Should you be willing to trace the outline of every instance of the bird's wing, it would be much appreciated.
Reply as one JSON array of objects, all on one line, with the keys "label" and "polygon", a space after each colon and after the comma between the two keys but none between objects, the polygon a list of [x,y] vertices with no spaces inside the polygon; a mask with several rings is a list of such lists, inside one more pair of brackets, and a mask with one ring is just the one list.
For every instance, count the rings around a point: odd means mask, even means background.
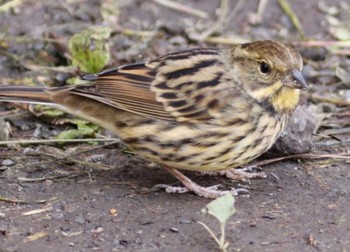
[{"label": "bird's wing", "polygon": [[70,90],[71,92],[82,95],[87,96],[126,111],[150,117],[167,120],[186,121],[190,122],[193,121],[206,120],[220,115],[219,111],[227,105],[228,99],[232,99],[232,92],[230,95],[230,86],[232,87],[232,80],[228,78],[226,65],[220,58],[222,51],[215,49],[193,49],[185,51],[169,54],[151,61],[144,63],[140,63],[122,66],[117,68],[108,69],[92,77],[87,76],[85,79],[95,79],[95,85]]}]

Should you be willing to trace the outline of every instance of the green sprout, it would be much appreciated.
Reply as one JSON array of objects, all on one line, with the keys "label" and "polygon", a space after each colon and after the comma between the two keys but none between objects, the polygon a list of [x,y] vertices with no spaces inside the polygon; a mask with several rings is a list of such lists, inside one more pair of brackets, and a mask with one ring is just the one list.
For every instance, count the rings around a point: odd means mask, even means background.
[{"label": "green sprout", "polygon": [[219,239],[215,234],[207,225],[202,222],[198,221],[198,223],[202,225],[209,233],[213,238],[219,246],[220,250],[226,252],[229,244],[225,240],[225,229],[227,220],[235,213],[234,202],[234,198],[232,194],[231,193],[227,193],[222,196],[210,202],[206,207],[201,210],[203,214],[209,214],[216,218],[220,223],[220,226],[221,234]]},{"label": "green sprout", "polygon": [[111,29],[107,27],[92,27],[74,35],[69,41],[69,49],[72,55],[72,64],[80,69],[81,71],[89,73],[95,73],[101,70],[109,61],[110,57],[109,46],[107,41],[109,38],[111,33]]}]

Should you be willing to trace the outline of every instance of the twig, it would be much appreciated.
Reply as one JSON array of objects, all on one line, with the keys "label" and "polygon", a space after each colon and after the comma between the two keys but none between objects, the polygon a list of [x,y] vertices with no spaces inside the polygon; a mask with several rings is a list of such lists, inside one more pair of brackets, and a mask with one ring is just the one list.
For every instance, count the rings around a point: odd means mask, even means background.
[{"label": "twig", "polygon": [[26,116],[27,115],[31,116],[31,114],[27,111],[22,110],[17,108],[14,108],[16,109],[5,111],[1,111],[0,114],[0,118],[8,119],[21,118]]},{"label": "twig", "polygon": [[240,44],[250,42],[250,40],[242,38],[232,37],[219,37],[211,36],[213,37],[208,37],[203,40],[205,42],[215,44],[232,45],[236,44]]},{"label": "twig", "polygon": [[[312,40],[308,41],[290,41],[288,42],[295,46],[308,47],[346,47],[344,48],[350,47],[350,41],[317,41]],[[44,37],[17,36],[16,36],[5,37],[1,38],[2,40],[7,41],[13,41],[17,43],[27,43],[35,41],[40,41],[56,43],[65,43],[65,41],[61,39],[57,39]],[[211,36],[213,37],[208,37],[202,40],[209,43],[220,44],[233,44],[251,42],[247,39],[228,37],[223,37]],[[138,36],[143,37],[154,36],[154,31],[146,31],[129,29],[121,27],[115,27],[113,32],[119,32],[127,36]],[[333,53],[337,54],[339,51],[339,54],[343,54],[349,52],[346,50],[334,50]],[[194,40],[198,41],[198,38],[194,38]],[[229,20],[231,16],[226,19]],[[9,56],[8,54],[4,56]],[[1,53],[4,54],[4,52]]]},{"label": "twig", "polygon": [[[226,21],[227,14],[228,8],[228,0],[222,0],[221,3],[220,10],[220,14],[218,19],[214,24],[214,25],[201,34],[198,38],[199,41],[203,41],[216,31],[220,30]],[[234,9],[231,13],[227,20],[228,21],[236,14],[241,7],[243,3],[243,0],[239,0]]]},{"label": "twig", "polygon": [[205,38],[202,41],[200,37],[193,34],[188,34],[189,38],[194,41],[206,42],[209,43],[214,44],[231,45],[240,44],[250,42],[250,40],[238,37],[219,37],[213,36]]},{"label": "twig", "polygon": [[317,41],[311,40],[309,41],[291,41],[290,43],[295,46],[312,47],[330,47],[334,46],[339,47],[350,47],[350,41]]},{"label": "twig", "polygon": [[40,209],[36,209],[25,212],[24,212],[20,215],[27,216],[37,214],[38,214],[49,211],[53,210],[53,208],[50,204],[45,207]]},{"label": "twig", "polygon": [[348,128],[332,129],[325,130],[324,129],[323,134],[328,135],[335,135],[350,134],[350,129],[348,126]]},{"label": "twig", "polygon": [[222,28],[224,22],[227,14],[228,8],[228,0],[221,0],[221,2],[219,14],[218,20],[209,28],[200,35],[199,36],[199,40],[201,40],[201,41],[210,36],[213,32],[217,31]]},{"label": "twig", "polygon": [[115,166],[104,165],[92,162],[88,162],[82,161],[76,159],[70,158],[66,158],[64,159],[70,162],[73,162],[77,164],[79,164],[85,166],[89,166],[99,170],[102,170],[107,171],[111,170],[115,168]]},{"label": "twig", "polygon": [[52,67],[40,65],[35,64],[28,62],[23,61],[19,63],[21,63],[23,67],[27,68],[28,70],[37,71],[50,71],[62,73],[74,74],[76,72],[77,68],[73,66],[62,66]]},{"label": "twig", "polygon": [[304,37],[304,33],[305,34],[299,19],[298,17],[293,10],[287,0],[279,0],[279,3],[282,9],[290,19],[293,24],[294,25],[301,36]]},{"label": "twig", "polygon": [[343,117],[350,116],[350,112],[348,111],[344,111],[346,112],[340,112],[332,113],[333,116]]},{"label": "twig", "polygon": [[[58,162],[65,160],[75,163],[83,165],[96,167],[101,170],[110,170],[114,168],[113,166],[103,165],[90,162],[88,162],[77,160],[71,157],[88,152],[111,145],[113,145],[117,143],[120,143],[120,140],[117,140],[110,143],[105,144],[101,146],[90,148],[80,151],[59,157],[56,156],[52,154],[44,153],[38,153],[41,155],[47,156],[51,158],[53,160],[37,162],[29,164],[27,164],[27,168],[29,166],[42,165],[46,165],[51,163]],[[45,180],[47,179],[60,178],[56,176],[57,177],[45,178],[41,178],[33,179],[33,181],[28,181],[31,179],[26,179],[26,182],[35,182]]]},{"label": "twig", "polygon": [[1,38],[2,41],[10,42],[23,43],[30,43],[35,41],[39,41],[56,43],[60,43],[62,44],[66,42],[66,41],[62,39],[50,38],[46,37],[42,37],[38,36],[39,37],[25,36],[9,36],[7,35]]},{"label": "twig", "polygon": [[20,64],[24,67],[30,70],[37,71],[44,71],[42,70],[59,72],[70,73],[74,73],[76,69],[75,67],[71,66],[63,66],[51,67],[38,65],[31,63],[32,62],[22,60],[23,54],[20,58],[18,55],[2,51],[0,51],[0,55],[4,55],[6,57],[11,58],[14,62],[18,62]]},{"label": "twig", "polygon": [[[224,37],[213,36],[205,38],[204,37],[203,42],[205,42],[215,44],[220,44],[229,45],[245,43],[250,42],[251,40],[239,37]],[[154,31],[143,31],[137,30],[127,29],[120,27],[116,27],[118,28],[114,28],[114,32],[119,32],[125,35],[130,36],[136,36],[143,37],[154,36]],[[200,41],[200,37],[199,36],[189,35],[189,39],[196,41]]]},{"label": "twig", "polygon": [[350,145],[350,139],[348,140],[344,140],[340,141],[338,140],[334,141],[330,141],[322,142],[315,143],[315,147],[323,147],[340,146],[345,146]]},{"label": "twig", "polygon": [[116,27],[115,27],[113,31],[115,32],[119,32],[123,34],[123,35],[130,36],[134,36],[145,37],[152,36],[154,35],[154,31],[147,31],[137,30],[129,29],[118,26]]},{"label": "twig", "polygon": [[350,106],[350,101],[338,99],[332,98],[321,97],[316,95],[312,95],[310,96],[312,100],[320,102],[325,102],[341,106]]},{"label": "twig", "polygon": [[3,197],[0,196],[0,201],[6,202],[9,203],[23,204],[27,203],[25,201],[16,199],[12,199]]},{"label": "twig", "polygon": [[121,141],[118,139],[109,138],[103,139],[88,138],[86,139],[58,139],[38,140],[20,140],[4,141],[0,141],[0,145],[19,144],[39,144],[58,143],[67,143],[86,142],[111,142],[118,143]]},{"label": "twig", "polygon": [[265,10],[268,0],[259,0],[259,2],[258,7],[256,12],[253,12],[249,13],[248,19],[250,24],[255,25],[261,24],[262,23],[263,15],[265,11]]},{"label": "twig", "polygon": [[43,204],[47,202],[46,200],[35,200],[34,202],[24,201],[25,200],[12,199],[4,197],[1,197],[0,195],[0,201],[7,202],[7,203],[24,204],[32,204],[34,203],[39,204]]},{"label": "twig", "polygon": [[192,15],[202,18],[208,18],[209,16],[207,13],[197,9],[192,8],[188,6],[181,4],[168,0],[153,0],[153,1],[158,3],[169,8],[177,10],[177,11],[186,13]]},{"label": "twig", "polygon": [[256,14],[257,16],[262,17],[264,13],[268,0],[260,0],[259,3],[258,8]]},{"label": "twig", "polygon": [[269,159],[253,163],[253,165],[258,166],[262,166],[273,163],[285,160],[292,159],[321,159],[325,158],[342,159],[350,159],[350,154],[345,153],[333,154],[327,154],[309,153],[306,153],[302,154],[298,154],[281,157]]},{"label": "twig", "polygon": [[32,235],[30,235],[26,237],[26,241],[31,242],[29,241],[34,241],[41,238],[48,236],[48,234],[44,232],[38,232]]},{"label": "twig", "polygon": [[6,3],[0,6],[0,13],[3,12],[5,12],[12,8],[13,8],[21,4],[26,1],[29,1],[27,0],[13,0],[11,1]]},{"label": "twig", "polygon": [[53,180],[62,178],[66,178],[67,177],[72,178],[77,177],[77,175],[73,175],[67,174],[69,175],[61,175],[46,177],[32,178],[22,177],[18,177],[17,180],[21,182],[28,183],[40,182],[48,180]]},{"label": "twig", "polygon": [[338,50],[332,50],[332,53],[336,55],[350,55],[350,50],[348,49],[340,49]]}]

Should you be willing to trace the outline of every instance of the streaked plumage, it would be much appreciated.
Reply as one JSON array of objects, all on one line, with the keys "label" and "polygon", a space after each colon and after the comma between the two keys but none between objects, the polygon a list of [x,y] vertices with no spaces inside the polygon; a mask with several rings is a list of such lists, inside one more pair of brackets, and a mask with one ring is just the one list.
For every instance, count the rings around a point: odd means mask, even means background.
[{"label": "streaked plumage", "polygon": [[238,45],[228,49],[195,49],[168,54],[145,63],[132,64],[105,70],[99,74],[83,76],[92,84],[70,87],[50,88],[7,86],[0,86],[0,100],[39,103],[47,104],[88,120],[111,130],[123,140],[127,147],[142,157],[169,168],[197,171],[214,171],[230,169],[243,165],[259,156],[270,148],[287,123],[288,117],[297,105],[299,98],[299,89],[307,86],[301,75],[302,65],[301,56],[290,46],[281,42],[259,41],[252,43]]}]

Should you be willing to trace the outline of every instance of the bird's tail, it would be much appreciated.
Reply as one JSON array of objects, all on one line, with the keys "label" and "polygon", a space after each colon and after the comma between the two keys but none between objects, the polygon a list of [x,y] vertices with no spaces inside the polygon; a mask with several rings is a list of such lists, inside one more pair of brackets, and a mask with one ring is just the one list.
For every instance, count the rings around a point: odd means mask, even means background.
[{"label": "bird's tail", "polygon": [[48,88],[42,87],[19,86],[11,85],[0,85],[0,102],[18,102],[23,103],[44,104],[48,105],[52,104],[51,97],[49,93],[45,91]]}]

